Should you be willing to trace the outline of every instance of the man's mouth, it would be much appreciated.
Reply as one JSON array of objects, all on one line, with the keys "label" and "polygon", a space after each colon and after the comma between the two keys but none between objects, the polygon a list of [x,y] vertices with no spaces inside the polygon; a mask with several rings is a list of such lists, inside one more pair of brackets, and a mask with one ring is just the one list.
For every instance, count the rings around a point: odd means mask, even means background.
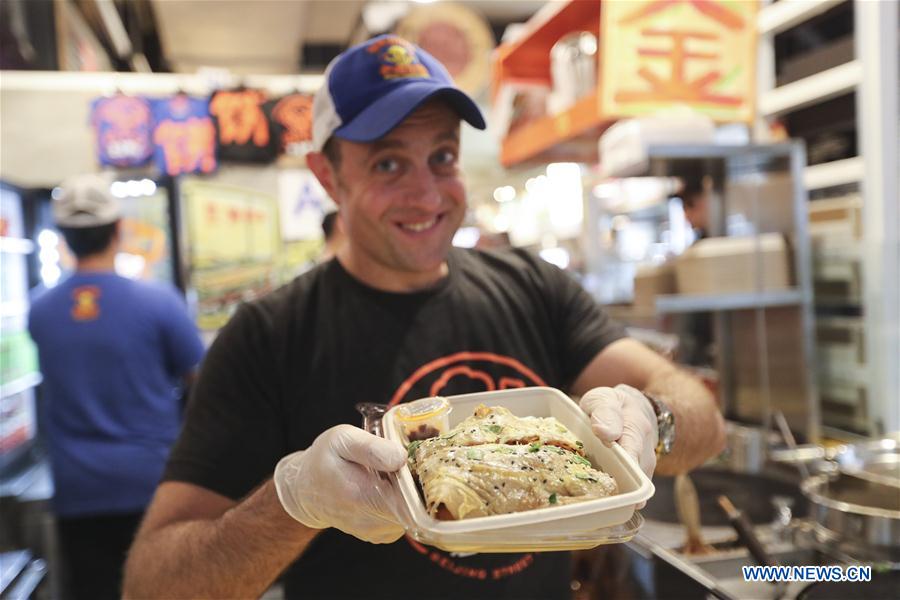
[{"label": "man's mouth", "polygon": [[416,222],[397,223],[401,229],[415,233],[420,233],[430,229],[435,226],[442,216],[438,215],[427,220]]}]

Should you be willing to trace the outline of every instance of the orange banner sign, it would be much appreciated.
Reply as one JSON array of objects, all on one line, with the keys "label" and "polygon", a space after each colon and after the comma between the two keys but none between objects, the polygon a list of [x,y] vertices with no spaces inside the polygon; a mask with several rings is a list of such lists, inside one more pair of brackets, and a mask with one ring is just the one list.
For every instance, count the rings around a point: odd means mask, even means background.
[{"label": "orange banner sign", "polygon": [[721,122],[748,122],[753,119],[755,86],[756,18],[757,2],[743,0],[611,0],[603,3],[601,14],[601,113],[614,117],[638,116],[677,106],[686,106]]}]

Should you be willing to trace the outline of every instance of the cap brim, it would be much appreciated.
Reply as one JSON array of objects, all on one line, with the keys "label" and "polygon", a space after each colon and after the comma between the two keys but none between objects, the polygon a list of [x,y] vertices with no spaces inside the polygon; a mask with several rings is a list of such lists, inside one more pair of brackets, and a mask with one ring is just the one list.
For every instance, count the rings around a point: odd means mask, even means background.
[{"label": "cap brim", "polygon": [[333,133],[336,137],[357,142],[370,142],[380,139],[394,128],[421,105],[430,99],[437,98],[444,100],[458,113],[461,118],[477,129],[486,129],[486,124],[479,108],[469,96],[457,88],[424,81],[406,84],[383,96],[362,111],[351,121],[336,129]]}]

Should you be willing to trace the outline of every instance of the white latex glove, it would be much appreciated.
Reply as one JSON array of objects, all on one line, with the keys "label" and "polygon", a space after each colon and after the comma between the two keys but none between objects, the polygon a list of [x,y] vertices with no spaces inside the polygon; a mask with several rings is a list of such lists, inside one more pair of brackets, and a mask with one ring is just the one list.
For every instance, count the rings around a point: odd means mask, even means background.
[{"label": "white latex glove", "polygon": [[[366,467],[383,472],[395,472],[406,463],[407,454],[401,445],[347,424],[333,427],[320,434],[308,449],[287,455],[279,461],[273,477],[279,499],[286,512],[304,525],[318,529],[333,527],[368,542],[387,543],[395,541],[405,533],[395,516],[399,493],[388,481],[379,479],[377,474]],[[376,482],[382,491],[375,490]]]},{"label": "white latex glove", "polygon": [[639,390],[621,383],[614,388],[600,387],[592,389],[583,395],[580,401],[580,406],[591,418],[592,430],[599,439],[608,445],[616,441],[635,459],[648,477],[652,477],[656,464],[656,449],[658,441],[658,427],[655,412],[649,400]]}]

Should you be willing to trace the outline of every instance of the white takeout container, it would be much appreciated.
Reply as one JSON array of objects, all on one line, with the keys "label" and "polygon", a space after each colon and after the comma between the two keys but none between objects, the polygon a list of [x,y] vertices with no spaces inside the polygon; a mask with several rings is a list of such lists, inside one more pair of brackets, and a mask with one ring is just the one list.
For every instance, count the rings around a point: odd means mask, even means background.
[{"label": "white takeout container", "polygon": [[[517,416],[554,417],[567,427],[584,445],[585,454],[594,466],[611,475],[617,483],[618,493],[609,497],[506,514],[449,521],[441,521],[430,516],[408,465],[394,474],[405,504],[408,532],[419,541],[451,551],[499,552],[585,549],[606,543],[616,543],[630,540],[642,524],[641,516],[635,513],[636,506],[653,496],[654,486],[634,460],[617,443],[607,447],[593,434],[588,417],[570,398],[557,389],[545,387],[530,387],[446,397],[451,407],[448,417],[450,429],[472,415],[479,404],[505,407]],[[396,405],[383,416],[382,425],[385,438],[403,443],[402,430],[398,421]]]}]

